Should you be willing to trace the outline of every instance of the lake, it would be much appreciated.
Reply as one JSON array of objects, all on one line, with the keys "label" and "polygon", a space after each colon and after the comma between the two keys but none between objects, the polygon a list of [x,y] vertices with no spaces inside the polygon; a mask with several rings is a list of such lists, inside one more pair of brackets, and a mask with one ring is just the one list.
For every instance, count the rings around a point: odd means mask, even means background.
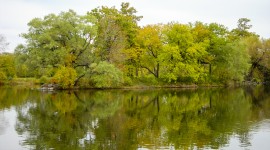
[{"label": "lake", "polygon": [[88,90],[45,92],[17,87],[0,87],[0,149],[14,150],[25,149],[40,149],[71,150],[90,149],[119,150],[174,149],[255,149],[266,150],[270,149],[270,89],[262,86],[255,87],[229,88],[168,89],[128,90]]}]

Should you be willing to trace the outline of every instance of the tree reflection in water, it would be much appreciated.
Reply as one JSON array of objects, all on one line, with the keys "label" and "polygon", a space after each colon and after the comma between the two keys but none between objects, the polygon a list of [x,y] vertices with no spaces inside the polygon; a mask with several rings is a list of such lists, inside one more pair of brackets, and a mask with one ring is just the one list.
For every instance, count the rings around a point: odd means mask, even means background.
[{"label": "tree reflection in water", "polygon": [[29,94],[25,97],[25,102],[17,105],[18,120],[16,124],[16,129],[19,134],[26,137],[22,145],[30,145],[35,149],[130,149],[147,148],[152,149],[173,148],[178,149],[211,148],[216,149],[224,147],[229,144],[231,138],[237,136],[242,146],[249,146],[251,138],[250,132],[254,127],[254,123],[270,117],[270,95],[265,90],[270,91],[262,87],[253,88],[223,89],[204,89],[144,90],[128,90],[80,91],[63,91],[52,93],[41,93],[37,91]]}]

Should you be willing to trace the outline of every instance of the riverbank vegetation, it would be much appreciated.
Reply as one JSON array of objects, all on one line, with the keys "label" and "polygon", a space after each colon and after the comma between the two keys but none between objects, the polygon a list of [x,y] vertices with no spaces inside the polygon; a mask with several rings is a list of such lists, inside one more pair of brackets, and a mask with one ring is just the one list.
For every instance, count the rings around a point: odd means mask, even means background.
[{"label": "riverbank vegetation", "polygon": [[64,89],[77,87],[86,88],[109,88],[140,85],[172,86],[183,85],[227,85],[233,83],[241,83],[245,81],[264,83],[269,82],[270,65],[269,60],[270,52],[270,39],[265,39],[261,38],[255,33],[248,31],[252,27],[248,18],[240,18],[237,23],[237,28],[230,30],[223,25],[216,23],[209,24],[198,21],[194,23],[184,24],[177,22],[170,22],[166,24],[159,24],[147,25],[142,27],[137,24],[143,17],[136,15],[137,11],[127,3],[122,3],[121,8],[109,7],[104,6],[94,9],[83,15],[79,15],[72,10],[58,14],[50,14],[42,18],[34,18],[28,24],[29,28],[27,33],[20,34],[26,40],[26,44],[22,44],[18,45],[12,54],[4,53],[0,54],[0,82],[5,83],[10,82],[17,78],[34,78],[38,79],[40,83],[51,83],[58,84]]}]

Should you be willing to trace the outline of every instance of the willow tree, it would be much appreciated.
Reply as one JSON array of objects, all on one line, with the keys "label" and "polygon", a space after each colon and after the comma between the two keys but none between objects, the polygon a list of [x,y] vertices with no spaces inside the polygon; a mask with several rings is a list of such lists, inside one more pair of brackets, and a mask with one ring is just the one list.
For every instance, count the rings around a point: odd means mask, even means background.
[{"label": "willow tree", "polygon": [[82,15],[77,15],[74,11],[70,10],[67,12],[62,12],[58,15],[54,14],[50,14],[42,18],[35,18],[28,23],[29,28],[28,33],[22,34],[22,37],[26,39],[27,43],[26,48],[31,64],[35,64],[35,68],[39,70],[37,77],[46,74],[49,68],[58,68],[61,66],[65,66],[75,70],[79,76],[78,75],[78,79],[84,75],[91,62],[93,61],[92,57],[93,49],[93,42],[97,34],[96,19],[91,14],[80,16]]}]

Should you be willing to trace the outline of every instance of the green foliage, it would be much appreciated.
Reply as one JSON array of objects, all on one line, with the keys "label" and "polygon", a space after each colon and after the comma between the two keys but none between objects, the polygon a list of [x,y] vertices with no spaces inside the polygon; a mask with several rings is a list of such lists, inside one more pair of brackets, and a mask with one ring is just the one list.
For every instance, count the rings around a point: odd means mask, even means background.
[{"label": "green foliage", "polygon": [[222,50],[222,55],[217,56],[217,62],[216,60],[215,65],[213,68],[212,76],[213,80],[215,78],[222,82],[227,83],[225,82],[232,81],[243,81],[245,76],[247,74],[250,67],[250,58],[248,54],[248,52],[244,44],[240,41],[237,41],[233,43],[229,43],[224,46]]},{"label": "green foliage", "polygon": [[53,78],[53,81],[61,86],[61,88],[66,89],[73,88],[74,86],[77,75],[76,71],[72,68],[71,67],[67,67],[61,66],[63,67],[60,67],[58,71],[56,73]]},{"label": "green foliage", "polygon": [[243,81],[245,76],[247,74],[250,67],[250,57],[246,48],[241,41],[240,42],[232,43],[228,45],[230,47],[227,52],[228,56],[226,61],[228,62],[228,67],[227,67],[229,74],[230,72],[231,78],[232,80]]},{"label": "green foliage", "polygon": [[49,79],[47,78],[49,77],[43,76],[39,79],[40,84],[48,83]]},{"label": "green foliage", "polygon": [[138,44],[141,47],[137,50],[139,50],[141,54],[138,61],[139,63],[138,65],[142,68],[146,69],[146,70],[157,78],[159,78],[160,70],[160,62],[159,58],[160,56],[160,52],[162,49],[162,41],[161,36],[162,26],[160,25],[149,25],[140,30],[139,31],[136,40]]},{"label": "green foliage", "polygon": [[140,82],[150,86],[154,85],[158,85],[158,79],[154,76],[151,74],[146,74],[148,75],[141,76],[139,79]]},{"label": "green foliage", "polygon": [[16,73],[17,77],[23,77],[23,78],[36,76],[37,74],[38,68],[35,67],[36,64],[33,64],[32,61],[33,61],[28,54],[28,52],[27,47],[21,44],[17,46],[14,51],[15,59]]},{"label": "green foliage", "polygon": [[128,76],[125,76],[124,74],[123,79],[123,83],[125,86],[129,86],[133,85],[133,83],[132,79]]},{"label": "green foliage", "polygon": [[234,34],[231,36],[236,36],[233,38],[240,38],[247,37],[252,35],[253,34],[247,31],[253,26],[249,24],[250,20],[251,19],[245,18],[240,18],[238,21],[238,25],[237,25],[238,27],[237,28],[232,30],[232,34]]},{"label": "green foliage", "polygon": [[248,52],[251,58],[251,67],[249,73],[248,77],[247,75],[247,80],[251,80],[250,81],[254,80],[262,82],[269,82],[270,80],[269,76],[270,74],[270,50],[269,52],[270,46],[270,39],[261,39],[260,41],[259,37],[255,36],[251,36],[244,39],[245,45],[247,46]]},{"label": "green foliage", "polygon": [[257,37],[257,38],[260,36],[255,33],[247,30],[251,29],[252,25],[249,24],[251,20],[247,18],[240,18],[238,21],[238,26],[237,28],[232,30],[229,35],[229,39],[233,41],[241,39],[241,40],[245,40],[247,38],[253,37]]},{"label": "green foliage", "polygon": [[6,80],[7,78],[6,74],[2,71],[0,71],[0,82]]},{"label": "green foliage", "polygon": [[181,82],[196,83],[205,76],[205,70],[202,64],[208,57],[208,53],[207,50],[209,46],[209,40],[197,36],[202,34],[199,32],[210,32],[205,29],[207,31],[201,31],[195,28],[193,30],[190,26],[176,23],[172,23],[167,25],[165,32],[164,30],[165,36],[166,41],[167,39],[167,43],[164,47],[161,58],[162,58],[162,63],[164,67],[162,69],[164,73],[161,75],[166,81],[171,82]]},{"label": "green foliage", "polygon": [[[32,20],[28,24],[29,28],[29,32],[22,34],[22,37],[26,39],[27,45],[24,46],[22,45],[17,48],[16,53],[18,58],[17,61],[18,64],[24,62],[28,67],[29,71],[33,71],[34,76],[40,77],[44,75],[49,76],[53,76],[55,69],[61,66],[68,66],[74,69],[78,72],[85,67],[88,68],[89,64],[94,60],[91,59],[92,55],[93,42],[97,34],[96,18],[89,14],[87,15],[77,15],[74,11],[70,10],[67,12],[61,12],[59,15],[51,14],[48,15],[43,18],[36,18]],[[23,72],[23,67],[19,65],[19,69]],[[20,76],[25,76],[27,75],[20,74]]]},{"label": "green foliage", "polygon": [[[15,68],[12,72],[12,67],[0,67],[1,71],[5,73],[8,79],[13,77],[15,69],[18,77],[34,77],[39,78],[43,76],[51,77],[55,75],[57,70],[61,66],[65,66],[74,70],[79,77],[72,81],[77,85],[81,84],[84,87],[92,87],[93,85],[97,87],[114,87],[118,86],[123,82],[120,76],[124,76],[126,85],[130,85],[135,80],[153,76],[154,80],[150,79],[153,84],[160,82],[171,83],[211,83],[215,82],[220,83],[227,83],[233,81],[242,81],[245,79],[252,80],[253,76],[253,70],[260,74],[261,81],[270,79],[270,54],[269,50],[270,40],[264,39],[259,39],[255,34],[248,31],[251,27],[249,18],[240,18],[238,21],[238,27],[230,31],[225,26],[215,23],[207,24],[200,22],[185,24],[174,22],[166,24],[161,24],[147,25],[143,27],[139,27],[137,23],[142,17],[136,15],[137,11],[127,3],[122,3],[120,8],[103,6],[93,9],[85,15],[79,15],[75,12],[71,10],[57,14],[50,14],[42,18],[37,18],[33,19],[28,23],[29,31],[21,35],[27,41],[25,45],[19,45],[15,50]],[[116,79],[105,79],[106,74],[110,74]],[[101,69],[108,68],[104,73]],[[86,79],[86,83],[79,82]],[[124,75],[117,73],[123,71]],[[98,77],[97,74],[103,74]],[[248,74],[246,70],[250,70]]]},{"label": "green foliage", "polygon": [[138,28],[137,21],[141,20],[141,16],[136,16],[136,8],[130,7],[129,3],[122,3],[120,10],[119,10],[114,7],[109,8],[104,6],[100,8],[93,9],[92,11],[88,13],[96,17],[97,19],[98,33],[95,42],[96,51],[102,61],[107,61],[115,63],[122,63],[121,50],[126,48],[130,48],[135,43],[134,40],[136,36],[136,32]]},{"label": "green foliage", "polygon": [[172,23],[168,24],[168,30],[166,31],[166,35],[168,43],[174,46],[178,46],[178,48],[182,51],[184,51],[191,46],[192,46],[193,40],[193,36],[191,32],[191,27],[187,25],[183,24],[175,23]]},{"label": "green foliage", "polygon": [[101,62],[97,64],[92,64],[90,68],[92,69],[92,74],[90,78],[94,82],[96,87],[101,88],[105,88],[116,87],[120,86],[123,82],[123,73],[117,68],[114,65],[104,61]]},{"label": "green foliage", "polygon": [[14,56],[13,54],[5,53],[4,54],[0,54],[0,72],[2,72],[1,75],[2,73],[1,77],[2,75],[2,80],[5,79],[11,79],[15,76],[16,70],[15,72]]}]

